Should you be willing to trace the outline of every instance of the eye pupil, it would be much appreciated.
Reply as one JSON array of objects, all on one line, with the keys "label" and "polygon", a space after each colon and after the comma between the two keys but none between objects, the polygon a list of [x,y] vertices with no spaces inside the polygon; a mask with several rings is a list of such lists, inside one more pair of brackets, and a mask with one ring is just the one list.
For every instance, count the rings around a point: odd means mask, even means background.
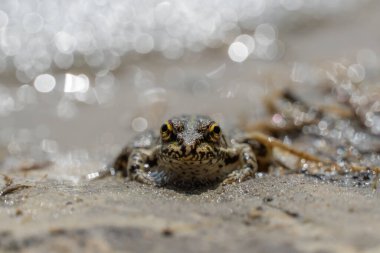
[{"label": "eye pupil", "polygon": [[164,132],[168,131],[168,127],[167,124],[164,124],[163,126],[162,124],[161,131]]},{"label": "eye pupil", "polygon": [[214,126],[213,131],[214,133],[219,134],[221,131],[220,127],[218,126]]}]

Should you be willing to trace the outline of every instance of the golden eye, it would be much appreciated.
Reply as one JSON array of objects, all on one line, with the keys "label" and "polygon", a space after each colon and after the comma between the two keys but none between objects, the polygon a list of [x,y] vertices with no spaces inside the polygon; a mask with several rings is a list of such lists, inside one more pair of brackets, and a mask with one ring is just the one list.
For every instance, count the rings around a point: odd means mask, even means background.
[{"label": "golden eye", "polygon": [[171,125],[168,121],[164,123],[161,127],[161,136],[163,140],[169,140],[171,136],[173,129],[172,125]]},{"label": "golden eye", "polygon": [[211,140],[216,141],[218,141],[221,135],[221,129],[216,123],[212,123],[209,127],[209,131]]}]

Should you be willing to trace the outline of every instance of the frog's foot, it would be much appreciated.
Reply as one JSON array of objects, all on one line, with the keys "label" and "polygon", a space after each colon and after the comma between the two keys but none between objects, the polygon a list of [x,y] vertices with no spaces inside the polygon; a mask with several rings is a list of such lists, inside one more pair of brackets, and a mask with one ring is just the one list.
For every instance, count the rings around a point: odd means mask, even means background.
[{"label": "frog's foot", "polygon": [[239,183],[254,177],[254,172],[251,167],[250,169],[248,166],[248,168],[244,168],[239,170],[236,170],[232,172],[223,180],[222,185],[232,184],[237,183]]},{"label": "frog's foot", "polygon": [[129,176],[130,181],[131,180],[138,181],[138,182],[150,185],[155,185],[156,183],[153,177],[149,176],[145,171],[140,170],[136,170],[134,173]]},{"label": "frog's foot", "polygon": [[155,179],[149,175],[149,173],[145,167],[146,164],[148,163],[149,159],[153,159],[153,156],[154,155],[150,154],[151,158],[149,156],[148,152],[147,152],[143,150],[136,150],[131,153],[131,154],[128,160],[127,169],[128,179],[133,180],[146,184],[151,184],[149,185],[155,184]]}]

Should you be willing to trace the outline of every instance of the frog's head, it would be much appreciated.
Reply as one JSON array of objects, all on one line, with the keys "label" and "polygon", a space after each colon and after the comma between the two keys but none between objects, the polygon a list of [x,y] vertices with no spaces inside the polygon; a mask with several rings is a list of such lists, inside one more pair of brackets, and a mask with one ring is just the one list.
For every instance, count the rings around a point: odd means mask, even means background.
[{"label": "frog's head", "polygon": [[197,116],[183,115],[181,116],[172,118],[164,123],[161,127],[161,155],[163,159],[173,163],[194,164],[200,164],[215,163],[218,159],[219,152],[220,148],[226,145],[220,126],[207,116]]}]

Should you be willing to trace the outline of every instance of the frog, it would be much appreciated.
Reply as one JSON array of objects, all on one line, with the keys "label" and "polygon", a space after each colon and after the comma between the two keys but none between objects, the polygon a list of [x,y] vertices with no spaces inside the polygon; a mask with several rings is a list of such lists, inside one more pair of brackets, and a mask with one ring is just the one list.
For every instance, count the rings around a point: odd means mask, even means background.
[{"label": "frog", "polygon": [[114,169],[124,171],[130,180],[135,180],[142,183],[161,185],[170,184],[183,185],[206,184],[220,181],[224,184],[243,181],[253,177],[258,168],[256,157],[252,149],[248,144],[236,142],[235,140],[227,138],[219,124],[206,115],[180,115],[171,118],[162,124],[159,135],[149,131],[136,138],[131,145],[124,149],[114,162]]},{"label": "frog", "polygon": [[128,145],[123,149],[114,161],[112,166],[115,171],[121,171],[124,176],[131,180],[146,184],[162,186],[167,185],[187,186],[219,183],[223,185],[239,183],[255,177],[258,172],[267,169],[269,164],[273,161],[273,148],[278,147],[292,154],[310,161],[321,162],[318,158],[288,146],[276,139],[258,132],[248,133],[236,131],[231,133],[225,133],[220,125],[210,117],[206,115],[194,115],[185,114],[172,117],[163,123],[158,132],[149,130],[138,136]]}]

